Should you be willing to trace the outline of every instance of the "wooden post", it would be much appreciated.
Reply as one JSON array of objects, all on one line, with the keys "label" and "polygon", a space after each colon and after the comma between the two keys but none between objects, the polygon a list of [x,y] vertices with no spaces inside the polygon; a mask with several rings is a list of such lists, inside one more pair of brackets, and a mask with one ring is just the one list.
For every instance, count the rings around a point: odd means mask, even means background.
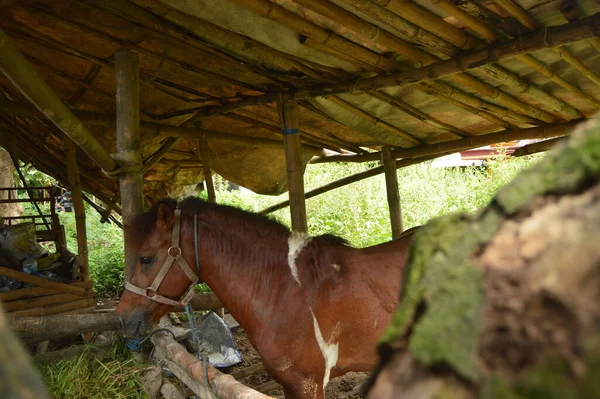
[{"label": "wooden post", "polygon": [[213,181],[212,177],[212,173],[209,158],[209,151],[208,144],[206,140],[199,140],[198,142],[200,150],[201,159],[202,159],[205,185],[208,195],[208,201],[212,203],[216,203],[216,195]]},{"label": "wooden post", "polygon": [[119,175],[121,204],[124,228],[125,250],[125,278],[128,279],[129,275],[128,269],[131,265],[135,265],[136,261],[130,241],[130,227],[135,217],[143,212],[143,187],[142,183],[143,169],[140,151],[139,90],[139,61],[137,55],[128,51],[116,51],[115,56],[117,104],[117,135],[116,140],[117,156],[120,164],[129,168]]},{"label": "wooden post", "polygon": [[87,239],[86,222],[86,218],[83,200],[83,196],[78,168],[75,143],[68,137],[64,136],[63,146],[66,154],[67,171],[73,204],[74,214],[75,212],[77,243],[78,247],[77,256],[77,261],[80,267],[80,271],[83,281],[90,281],[89,265]]},{"label": "wooden post", "polygon": [[384,146],[382,152],[382,159],[384,166],[384,170],[388,205],[390,214],[390,218],[392,233],[392,238],[394,239],[400,236],[403,231],[403,227],[399,192],[397,176],[396,161],[392,156],[391,150],[391,146]]},{"label": "wooden post", "polygon": [[303,180],[304,167],[302,161],[302,154],[298,120],[297,103],[294,101],[284,101],[281,95],[278,98],[278,105],[281,121],[286,162],[288,187],[292,228],[294,231],[306,233],[308,231]]}]

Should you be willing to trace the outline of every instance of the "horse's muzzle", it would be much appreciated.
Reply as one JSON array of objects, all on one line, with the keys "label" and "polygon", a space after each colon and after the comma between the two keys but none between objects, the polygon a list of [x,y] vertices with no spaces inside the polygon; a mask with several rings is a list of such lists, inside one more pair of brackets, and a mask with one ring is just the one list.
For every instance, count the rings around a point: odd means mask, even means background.
[{"label": "horse's muzzle", "polygon": [[138,338],[147,335],[152,329],[152,312],[136,309],[127,314],[117,314],[117,320],[119,328],[124,336],[127,337]]}]

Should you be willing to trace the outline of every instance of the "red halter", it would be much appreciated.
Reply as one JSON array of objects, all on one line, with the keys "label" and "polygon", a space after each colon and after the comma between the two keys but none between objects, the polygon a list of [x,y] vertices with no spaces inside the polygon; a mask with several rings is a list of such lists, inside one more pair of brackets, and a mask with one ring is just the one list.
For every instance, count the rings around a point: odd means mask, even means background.
[{"label": "red halter", "polygon": [[[145,289],[136,286],[129,282],[126,282],[125,289],[154,301],[173,306],[186,305],[189,303],[194,295],[194,287],[198,281],[198,277],[181,255],[181,248],[179,247],[180,225],[180,209],[174,210],[174,221],[172,233],[172,242],[171,246],[167,251],[167,258],[159,272],[150,286]],[[158,290],[162,282],[170,270],[175,260],[191,281],[191,283],[185,294],[177,301],[170,299],[158,294]],[[171,251],[177,251],[176,255],[172,255]],[[196,261],[199,255],[196,250]]]}]

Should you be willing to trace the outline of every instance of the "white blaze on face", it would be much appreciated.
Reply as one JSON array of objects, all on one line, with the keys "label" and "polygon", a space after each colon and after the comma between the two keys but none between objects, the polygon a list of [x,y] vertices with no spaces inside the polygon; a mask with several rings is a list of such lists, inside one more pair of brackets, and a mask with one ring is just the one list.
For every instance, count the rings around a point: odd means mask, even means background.
[{"label": "white blaze on face", "polygon": [[335,344],[331,343],[326,343],[323,337],[316,317],[310,308],[312,314],[315,333],[316,339],[320,349],[324,357],[325,361],[325,372],[323,384],[323,390],[327,385],[330,378],[331,369],[337,364],[339,351],[339,342]]},{"label": "white blaze on face", "polygon": [[303,233],[292,232],[288,239],[288,264],[290,268],[292,275],[300,287],[301,283],[299,277],[298,271],[296,265],[296,260],[301,251],[304,249],[311,239],[307,234]]}]

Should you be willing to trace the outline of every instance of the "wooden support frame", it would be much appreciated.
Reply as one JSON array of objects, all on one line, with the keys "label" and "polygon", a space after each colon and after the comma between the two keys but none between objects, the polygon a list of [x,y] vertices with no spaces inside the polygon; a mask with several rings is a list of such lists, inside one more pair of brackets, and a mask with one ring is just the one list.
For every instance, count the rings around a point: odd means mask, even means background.
[{"label": "wooden support frame", "polygon": [[[359,78],[333,84],[326,84],[307,89],[295,89],[282,93],[286,100],[299,100],[323,96],[372,90],[396,86],[404,86],[451,76],[498,61],[545,48],[553,48],[568,43],[598,37],[600,33],[600,12],[593,15],[564,25],[549,27],[543,30],[539,30],[521,38],[514,39],[505,43],[492,45],[460,55],[445,61],[435,62],[429,65],[407,71],[383,75],[379,75],[369,78]],[[264,95],[241,98],[237,101],[221,106],[209,107],[198,112],[197,117],[228,113],[232,111],[250,106],[273,102],[282,94],[270,93]],[[540,116],[543,120],[548,119]]]},{"label": "wooden support frame", "polygon": [[304,172],[304,167],[302,157],[298,117],[298,104],[294,101],[285,101],[281,96],[278,100],[278,105],[281,121],[286,161],[287,176],[292,229],[297,232],[307,233],[308,230],[307,221],[303,176]]},{"label": "wooden support frame", "polygon": [[78,167],[75,143],[68,137],[63,137],[63,144],[66,156],[67,170],[68,178],[70,186],[76,223],[76,232],[78,249],[77,250],[77,261],[83,281],[90,281],[89,261],[87,240],[86,217],[83,196]]},{"label": "wooden support frame", "polygon": [[[567,122],[567,123],[523,129],[508,130],[460,139],[437,143],[429,145],[410,148],[399,148],[392,151],[393,158],[415,158],[427,156],[438,156],[471,148],[475,148],[487,145],[515,140],[530,139],[540,139],[551,138],[564,135],[568,133],[570,129],[574,128],[579,122]],[[371,152],[373,153],[354,155],[336,155],[327,157],[320,159],[313,159],[310,163],[339,162],[366,162],[379,160],[381,156],[381,152]]]},{"label": "wooden support frame", "polygon": [[116,51],[115,56],[115,63],[117,90],[117,150],[120,163],[129,167],[127,172],[119,174],[119,180],[125,243],[125,279],[129,277],[128,266],[135,265],[136,261],[130,238],[130,227],[135,217],[143,212],[143,168],[140,150],[139,87],[139,61],[137,55],[129,51]]},{"label": "wooden support frame", "polygon": [[396,162],[392,155],[392,150],[390,146],[384,146],[382,152],[382,160],[384,168],[384,172],[385,178],[387,199],[390,216],[391,230],[393,239],[397,238],[403,233],[403,225],[402,216],[397,173]]},{"label": "wooden support frame", "polygon": [[61,130],[74,141],[103,169],[110,172],[117,168],[117,164],[93,135],[83,124],[61,101],[57,95],[40,77],[29,63],[18,50],[16,46],[1,28],[0,31],[0,66],[0,70],[23,94]]}]

